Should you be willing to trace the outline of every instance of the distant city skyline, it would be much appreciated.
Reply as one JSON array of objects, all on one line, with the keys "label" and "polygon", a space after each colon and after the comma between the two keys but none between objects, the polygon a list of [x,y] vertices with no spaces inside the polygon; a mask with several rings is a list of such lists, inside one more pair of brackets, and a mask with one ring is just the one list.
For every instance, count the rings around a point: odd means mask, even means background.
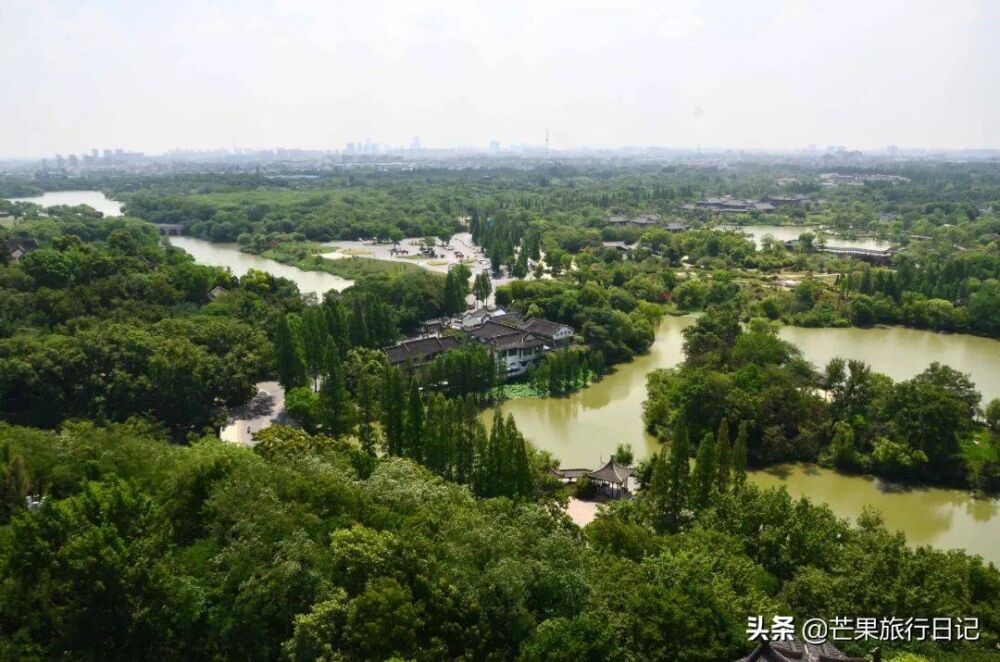
[{"label": "distant city skyline", "polygon": [[[394,145],[372,141],[349,141],[339,148],[286,146],[248,146],[195,148],[187,147],[175,147],[159,152],[145,152],[120,148],[92,148],[78,153],[62,152],[46,155],[15,157],[0,156],[0,160],[48,160],[65,161],[149,158],[162,158],[177,154],[218,154],[241,155],[295,153],[317,153],[346,156],[370,156],[390,154],[432,154],[438,152],[471,152],[485,154],[518,153],[528,151],[543,153],[547,150],[545,143],[504,143],[495,139],[484,145],[423,146],[417,136],[407,145]],[[882,155],[965,152],[976,151],[1000,153],[1000,148],[931,148],[890,145],[864,150],[855,150],[849,146],[811,144],[797,148],[783,149],[693,146],[629,145],[597,148],[583,145],[549,149],[554,154],[623,153],[631,151],[659,151],[715,154],[730,152],[773,154],[849,154],[859,152],[863,154]]]},{"label": "distant city skyline", "polygon": [[157,155],[172,149],[273,148],[340,150],[369,138],[375,144],[424,149],[470,147],[495,152],[498,144],[549,145],[554,149],[649,147],[789,151],[813,144],[876,152],[892,144],[917,150],[1000,148],[1000,135],[994,127],[1000,106],[1000,4],[989,0],[844,2],[811,5],[790,0],[768,2],[617,0],[470,2],[459,1],[331,3],[320,0],[261,0],[249,6],[236,0],[133,3],[118,0],[72,3],[59,0],[8,0],[0,12],[0,75],[6,94],[0,109],[0,158],[39,158],[88,153],[97,145]]},{"label": "distant city skyline", "polygon": [[26,157],[0,157],[0,162],[51,162],[62,167],[111,162],[125,163],[140,160],[160,160],[178,156],[191,157],[198,155],[226,155],[231,157],[326,155],[345,158],[386,156],[435,157],[447,155],[474,154],[487,156],[526,155],[563,157],[608,156],[649,153],[721,155],[729,154],[763,155],[818,156],[827,154],[849,156],[857,154],[879,157],[949,154],[980,152],[1000,157],[1000,149],[925,148],[890,145],[868,150],[853,150],[849,146],[835,145],[810,145],[795,149],[766,149],[717,147],[623,146],[607,148],[580,146],[547,149],[544,143],[503,144],[495,139],[485,145],[424,146],[415,137],[409,145],[392,145],[375,142],[367,143],[352,141],[339,148],[318,148],[281,146],[194,148],[176,147],[160,152],[146,152],[115,148],[93,148],[80,153],[58,152],[54,154]]}]

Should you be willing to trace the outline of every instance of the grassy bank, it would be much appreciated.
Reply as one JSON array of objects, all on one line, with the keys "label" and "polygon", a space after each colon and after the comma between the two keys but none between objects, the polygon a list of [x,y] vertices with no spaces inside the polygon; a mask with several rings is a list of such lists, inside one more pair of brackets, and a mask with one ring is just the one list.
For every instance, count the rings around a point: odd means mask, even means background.
[{"label": "grassy bank", "polygon": [[333,259],[324,258],[320,254],[332,252],[332,247],[323,244],[307,242],[283,243],[264,252],[262,256],[309,271],[323,271],[344,278],[355,280],[379,274],[402,275],[423,271],[422,267],[412,264],[355,256]]}]

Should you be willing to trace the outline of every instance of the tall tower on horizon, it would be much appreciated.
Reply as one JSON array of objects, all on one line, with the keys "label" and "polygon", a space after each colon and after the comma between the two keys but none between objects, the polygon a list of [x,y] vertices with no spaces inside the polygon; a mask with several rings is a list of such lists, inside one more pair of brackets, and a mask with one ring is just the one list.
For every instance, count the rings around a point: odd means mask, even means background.
[{"label": "tall tower on horizon", "polygon": [[548,156],[549,150],[549,130],[547,126],[546,125],[545,134],[545,152],[546,156]]}]

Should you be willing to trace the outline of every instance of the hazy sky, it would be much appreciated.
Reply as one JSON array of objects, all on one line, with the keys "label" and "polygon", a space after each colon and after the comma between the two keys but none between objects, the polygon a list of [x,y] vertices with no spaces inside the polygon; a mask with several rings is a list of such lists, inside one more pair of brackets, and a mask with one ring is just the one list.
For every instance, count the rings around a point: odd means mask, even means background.
[{"label": "hazy sky", "polygon": [[116,147],[154,152],[175,148],[260,147],[342,148],[347,140],[405,144],[418,135],[425,147],[543,142],[547,125],[553,147],[647,145],[678,147],[798,148],[813,143],[863,149],[895,144],[905,147],[1000,147],[1000,0],[729,1],[559,0],[448,1],[310,0],[215,2],[204,0],[0,0],[0,156],[40,156]]}]

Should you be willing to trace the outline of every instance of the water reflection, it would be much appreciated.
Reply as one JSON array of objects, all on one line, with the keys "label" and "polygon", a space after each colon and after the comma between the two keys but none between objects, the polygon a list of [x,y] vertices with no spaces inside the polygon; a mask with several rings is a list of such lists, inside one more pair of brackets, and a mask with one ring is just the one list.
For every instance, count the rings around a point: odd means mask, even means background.
[{"label": "water reflection", "polygon": [[[646,374],[654,369],[676,365],[682,358],[682,330],[694,322],[693,317],[665,317],[658,328],[656,340],[649,353],[619,367],[597,384],[563,398],[528,398],[506,402],[503,412],[512,414],[527,438],[559,459],[564,467],[594,467],[613,452],[619,443],[630,443],[637,458],[647,457],[658,449],[658,442],[643,430],[641,416]],[[1000,564],[1000,503],[973,499],[964,491],[899,485],[871,477],[842,475],[814,465],[786,464],[751,473],[751,481],[764,486],[784,485],[794,497],[804,496],[829,505],[838,516],[855,519],[868,504],[881,511],[888,527],[904,531],[913,544],[930,544],[945,548],[963,548]],[[779,335],[799,346],[808,360],[821,367],[832,357],[859,358],[871,364],[873,369],[899,379],[910,378],[936,359],[970,374],[986,399],[1000,396],[1000,341],[963,335],[947,335],[901,328],[871,329],[811,329],[784,327]],[[492,411],[482,414],[487,425],[491,421]]]},{"label": "water reflection", "polygon": [[187,236],[172,236],[167,238],[171,245],[181,248],[193,256],[197,263],[228,268],[237,276],[243,276],[250,268],[264,271],[295,282],[303,294],[314,293],[320,298],[330,289],[341,291],[351,285],[352,281],[322,271],[306,271],[265,258],[241,252],[238,245],[234,243],[215,243]]},{"label": "water reflection", "polygon": [[902,530],[911,544],[918,545],[928,544],[943,548],[960,548],[982,556],[987,560],[1000,563],[1000,521],[997,516],[1000,505],[996,500],[973,499],[967,492],[932,487],[904,486],[868,476],[847,476],[815,465],[787,464],[750,473],[750,481],[765,487],[784,486],[795,499],[802,496],[827,504],[836,515],[856,520],[866,505],[879,510],[889,530]]},{"label": "water reflection", "polygon": [[935,360],[970,375],[985,403],[1000,396],[1000,340],[961,334],[947,334],[899,327],[853,328],[809,328],[786,326],[781,329],[779,335],[799,348],[810,362],[821,368],[831,359],[837,356],[865,361],[876,371],[886,374],[896,380],[910,379]]},{"label": "water reflection", "polygon": [[795,225],[757,225],[735,226],[725,225],[720,227],[724,229],[740,231],[750,236],[758,248],[762,247],[765,237],[771,237],[777,244],[792,240],[797,240],[802,233],[814,233],[817,242],[822,240],[827,246],[832,247],[879,249],[889,248],[890,243],[869,237],[854,239],[848,239],[833,235],[824,235],[821,229],[815,226]]},{"label": "water reflection", "polygon": [[107,216],[121,216],[122,203],[108,198],[100,191],[55,191],[47,192],[40,196],[16,198],[7,198],[15,202],[28,202],[46,207],[64,205],[68,206],[87,205]]}]

